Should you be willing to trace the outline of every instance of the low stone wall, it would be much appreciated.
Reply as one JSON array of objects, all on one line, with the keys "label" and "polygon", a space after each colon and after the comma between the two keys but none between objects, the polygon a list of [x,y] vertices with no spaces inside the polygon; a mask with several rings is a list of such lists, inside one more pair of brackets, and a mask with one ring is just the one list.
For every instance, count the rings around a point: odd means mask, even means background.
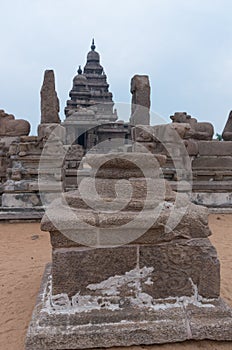
[{"label": "low stone wall", "polygon": [[[185,139],[185,123],[179,123],[178,127],[173,123],[168,126],[164,125],[154,127],[148,126],[138,126],[133,130],[132,135],[135,151],[149,152],[154,153],[160,152],[167,155],[167,161],[162,170],[164,178],[168,179],[174,191],[189,191],[190,187],[184,185],[184,181],[188,181],[191,187],[191,198],[194,203],[213,208],[232,208],[232,141],[202,140]],[[166,130],[165,133],[161,130]]]},{"label": "low stone wall", "polygon": [[[173,123],[168,125],[158,126],[137,126],[132,130],[133,147],[132,151],[141,152],[161,153],[167,155],[167,161],[162,170],[163,177],[169,181],[173,190],[185,192],[189,190],[189,186],[186,186],[185,181],[191,182],[192,188],[192,201],[197,204],[204,205],[211,208],[232,208],[232,141],[219,141],[215,140],[207,141],[183,139],[186,124],[179,124]],[[15,210],[43,209],[47,197],[49,203],[54,193],[60,192],[62,185],[64,191],[75,190],[78,186],[80,174],[79,165],[85,151],[80,145],[67,146],[62,144],[63,140],[56,139],[50,142],[50,149],[44,171],[44,183],[39,192],[38,179],[38,170],[44,145],[48,146],[47,139],[33,136],[23,136],[19,137],[5,137],[0,139],[1,185],[1,195],[0,210],[11,212]],[[58,155],[60,163],[60,170],[58,175],[51,164]],[[64,159],[62,164],[62,156]]]}]

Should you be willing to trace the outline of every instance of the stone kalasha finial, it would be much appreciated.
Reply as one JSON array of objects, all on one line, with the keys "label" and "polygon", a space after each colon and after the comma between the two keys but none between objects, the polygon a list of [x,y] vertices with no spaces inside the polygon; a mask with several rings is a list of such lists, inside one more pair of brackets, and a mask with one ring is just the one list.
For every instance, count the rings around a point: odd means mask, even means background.
[{"label": "stone kalasha finial", "polygon": [[78,74],[82,74],[82,71],[81,66],[80,64],[77,72]]},{"label": "stone kalasha finial", "polygon": [[46,70],[44,74],[44,79],[40,94],[41,94],[41,123],[60,123],[59,112],[59,101],[55,88],[55,82],[54,71],[52,70]]},{"label": "stone kalasha finial", "polygon": [[92,40],[91,50],[94,51],[96,47],[94,41],[94,37]]}]

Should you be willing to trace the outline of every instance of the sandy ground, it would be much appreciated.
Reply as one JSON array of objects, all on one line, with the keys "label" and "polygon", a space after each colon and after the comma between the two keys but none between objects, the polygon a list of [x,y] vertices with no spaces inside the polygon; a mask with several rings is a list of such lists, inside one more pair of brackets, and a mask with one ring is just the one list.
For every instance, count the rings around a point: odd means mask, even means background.
[{"label": "sandy ground", "polygon": [[[46,262],[51,261],[51,250],[49,238],[49,234],[40,231],[38,223],[0,223],[0,297],[1,301],[0,306],[0,350],[24,350],[24,340],[27,329],[29,323]],[[231,252],[232,246],[232,215],[225,215],[211,215],[209,219],[211,228],[213,232],[211,239],[213,243],[217,248],[219,257],[221,261],[221,294],[232,307],[232,256]],[[227,350],[232,349],[232,342],[224,342],[202,341],[199,342],[189,341],[182,343],[170,344],[151,346],[133,347],[129,349],[136,350],[144,349],[177,350],[182,349],[191,350],[199,349],[214,350],[220,349]]]}]

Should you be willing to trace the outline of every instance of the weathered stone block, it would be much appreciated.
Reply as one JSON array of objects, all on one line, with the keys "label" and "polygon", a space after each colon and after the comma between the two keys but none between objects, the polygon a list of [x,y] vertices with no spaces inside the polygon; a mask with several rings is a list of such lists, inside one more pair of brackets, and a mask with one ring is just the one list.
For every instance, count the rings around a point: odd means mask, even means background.
[{"label": "weathered stone block", "polygon": [[202,156],[231,156],[232,158],[232,141],[225,142],[221,141],[217,141],[215,140],[213,141],[200,141],[198,142],[199,154]]},{"label": "weathered stone block", "polygon": [[222,157],[216,156],[200,156],[202,157],[195,158],[192,163],[192,166],[193,170],[196,169],[210,169],[208,168],[214,169],[218,169],[222,168],[227,169],[231,169],[232,167],[232,157],[227,156],[220,156]]},{"label": "weathered stone block", "polygon": [[214,129],[212,124],[207,122],[198,122],[196,118],[193,118],[185,112],[177,112],[172,116],[169,117],[171,118],[173,122],[180,123],[188,123],[191,127],[187,136],[187,138],[191,137],[191,138],[199,140],[211,140],[213,136],[214,132]]},{"label": "weathered stone block", "polygon": [[132,105],[131,108],[131,116],[130,121],[132,125],[142,124],[145,125],[149,125],[150,123],[150,116],[149,112],[150,108],[150,85],[148,76],[144,75],[135,75],[131,80]]},{"label": "weathered stone block", "polygon": [[[231,325],[232,319],[232,315],[231,308],[220,298],[217,300],[211,300],[209,303],[209,307],[203,307],[201,313],[199,312],[199,308],[195,305],[192,304],[185,307],[188,318],[191,331],[193,338],[198,339],[205,339],[231,341],[232,333],[232,329]],[[211,327],[214,329],[210,332]]]},{"label": "weathered stone block", "polygon": [[232,341],[232,313],[230,308],[220,299],[202,299],[196,294],[190,298],[186,297],[180,298],[178,301],[174,299],[164,300],[154,300],[154,304],[147,307],[146,303],[140,306],[132,307],[125,305],[116,310],[111,310],[107,309],[107,305],[101,304],[101,308],[83,310],[71,304],[67,310],[63,309],[57,309],[49,302],[50,294],[50,267],[46,267],[41,287],[26,338],[26,350],[74,350],[88,348],[93,348],[119,346],[143,345],[177,342],[192,339],[198,340],[202,339],[223,340]]},{"label": "weathered stone block", "polygon": [[42,206],[42,205],[39,194],[33,193],[4,193],[2,196],[2,205],[3,207],[14,208],[31,208],[35,207]]},{"label": "weathered stone block", "polygon": [[15,142],[13,143],[18,143],[20,139],[20,137],[18,136],[0,136],[0,143],[4,143],[6,148],[9,148],[12,143]]},{"label": "weathered stone block", "polygon": [[187,153],[188,151],[189,156],[196,156],[198,154],[199,150],[199,142],[198,142],[194,140],[185,140],[184,142],[186,147]]},{"label": "weathered stone block", "polygon": [[132,140],[136,142],[144,142],[142,143],[150,142],[154,142],[153,132],[153,128],[151,126],[143,125],[137,125],[137,126],[132,128]]},{"label": "weathered stone block", "polygon": [[201,296],[208,298],[217,298],[220,293],[220,267],[216,252],[208,239],[197,239],[189,241],[182,241],[179,243],[175,242],[153,246],[140,246],[140,268],[153,266],[153,271],[151,275],[151,279],[152,283],[143,286],[144,291],[156,299],[162,298],[163,299],[171,296],[176,297],[183,295],[189,296],[193,294],[195,287]]},{"label": "weathered stone block", "polygon": [[[103,173],[96,179],[97,187],[91,187],[88,181],[85,186],[80,183],[79,190],[73,193],[64,194],[63,198],[54,201],[43,218],[41,228],[50,231],[53,250],[52,275],[41,293],[43,308],[35,311],[27,339],[27,350],[50,350],[84,348],[159,343],[199,338],[196,319],[200,320],[205,308],[218,308],[218,318],[220,323],[220,312],[224,312],[219,300],[220,278],[219,263],[216,252],[207,237],[211,233],[208,226],[207,209],[190,203],[187,195],[173,193],[169,187],[163,186],[164,195],[161,201],[159,191],[162,186],[162,180],[155,178],[159,164],[155,163],[154,172],[145,186],[145,178],[135,177],[123,183],[123,195],[130,186],[133,191],[128,203],[125,203],[125,196],[118,197],[120,191],[117,187],[118,173],[124,170],[139,172],[133,161],[140,161],[140,167],[150,170],[156,158],[152,155],[131,153],[131,155],[92,155],[89,162],[92,168],[92,173],[104,163],[103,169],[112,171],[112,182],[105,178]],[[154,191],[158,193],[158,201],[152,196],[146,207],[141,210],[149,183],[154,180]],[[196,335],[191,334],[191,327],[186,308],[190,305],[197,306],[197,313],[193,317],[193,329]],[[203,331],[205,337],[212,332],[215,321],[211,322],[208,312],[206,312],[207,329]],[[232,334],[227,326],[225,339],[232,339]],[[113,208],[113,203],[123,205],[118,211]],[[228,318],[225,322],[229,326],[232,322]],[[99,247],[93,249],[85,245]]]},{"label": "weathered stone block", "polygon": [[193,202],[199,205],[203,205],[207,207],[216,208],[230,208],[232,205],[232,195],[231,191],[229,192],[223,192],[219,193],[209,192],[193,192],[191,197]]},{"label": "weathered stone block", "polygon": [[21,119],[15,119],[15,117],[11,114],[6,113],[4,110],[0,110],[0,136],[6,137],[7,136],[13,137],[15,136],[28,135],[30,132],[30,124],[28,121]]},{"label": "weathered stone block", "polygon": [[64,233],[60,233],[59,231],[54,231],[50,233],[50,237],[51,243],[53,249],[60,248],[67,248],[79,246],[78,242],[76,242],[68,238],[68,235],[70,238],[75,236],[75,231],[72,233],[70,230],[67,234],[67,237]]},{"label": "weathered stone block", "polygon": [[52,293],[54,294],[67,293],[70,297],[80,292],[83,294],[92,294],[91,290],[86,287],[90,284],[99,283],[107,279],[112,276],[118,275],[122,275],[136,267],[137,260],[136,247],[132,246],[122,246],[124,247],[101,249],[93,249],[85,247],[64,249],[56,249],[53,253],[53,259],[52,274],[53,278]]},{"label": "weathered stone block", "polygon": [[223,192],[227,192],[231,191],[232,187],[232,185],[231,181],[230,181],[217,180],[217,174],[212,174],[211,172],[211,176],[208,177],[208,181],[204,180],[194,181],[192,189],[193,189],[193,192],[210,192],[214,194],[215,196],[215,201],[218,197],[219,201],[218,204],[220,203],[220,199],[221,193],[223,196]]},{"label": "weathered stone block", "polygon": [[41,94],[41,123],[60,123],[59,112],[59,102],[55,88],[55,82],[54,71],[52,70],[46,70],[44,74],[44,78],[43,83],[40,94]]},{"label": "weathered stone block", "polygon": [[49,138],[50,135],[58,137],[62,142],[65,142],[66,133],[66,129],[62,126],[56,123],[44,123],[38,125],[38,135],[40,139],[45,138],[43,137]]}]

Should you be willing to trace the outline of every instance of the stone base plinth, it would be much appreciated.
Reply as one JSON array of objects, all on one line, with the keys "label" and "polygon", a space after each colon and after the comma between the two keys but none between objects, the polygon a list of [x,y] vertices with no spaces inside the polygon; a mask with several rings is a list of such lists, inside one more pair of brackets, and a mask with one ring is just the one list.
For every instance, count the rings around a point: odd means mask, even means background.
[{"label": "stone base plinth", "polygon": [[199,205],[203,205],[210,208],[232,208],[232,196],[231,191],[222,192],[218,192],[214,191],[216,192],[194,192],[191,194],[191,198],[192,202]]},{"label": "stone base plinth", "polygon": [[214,299],[203,299],[197,294],[190,297],[169,298],[161,300],[147,300],[141,295],[134,301],[134,305],[128,304],[118,296],[108,297],[101,299],[93,299],[91,303],[86,296],[79,300],[80,294],[70,300],[65,293],[51,297],[51,265],[47,265],[41,287],[26,338],[26,350],[62,350],[120,346],[143,345],[184,341],[190,339],[200,340],[204,339],[232,341],[232,311],[220,298]]}]

